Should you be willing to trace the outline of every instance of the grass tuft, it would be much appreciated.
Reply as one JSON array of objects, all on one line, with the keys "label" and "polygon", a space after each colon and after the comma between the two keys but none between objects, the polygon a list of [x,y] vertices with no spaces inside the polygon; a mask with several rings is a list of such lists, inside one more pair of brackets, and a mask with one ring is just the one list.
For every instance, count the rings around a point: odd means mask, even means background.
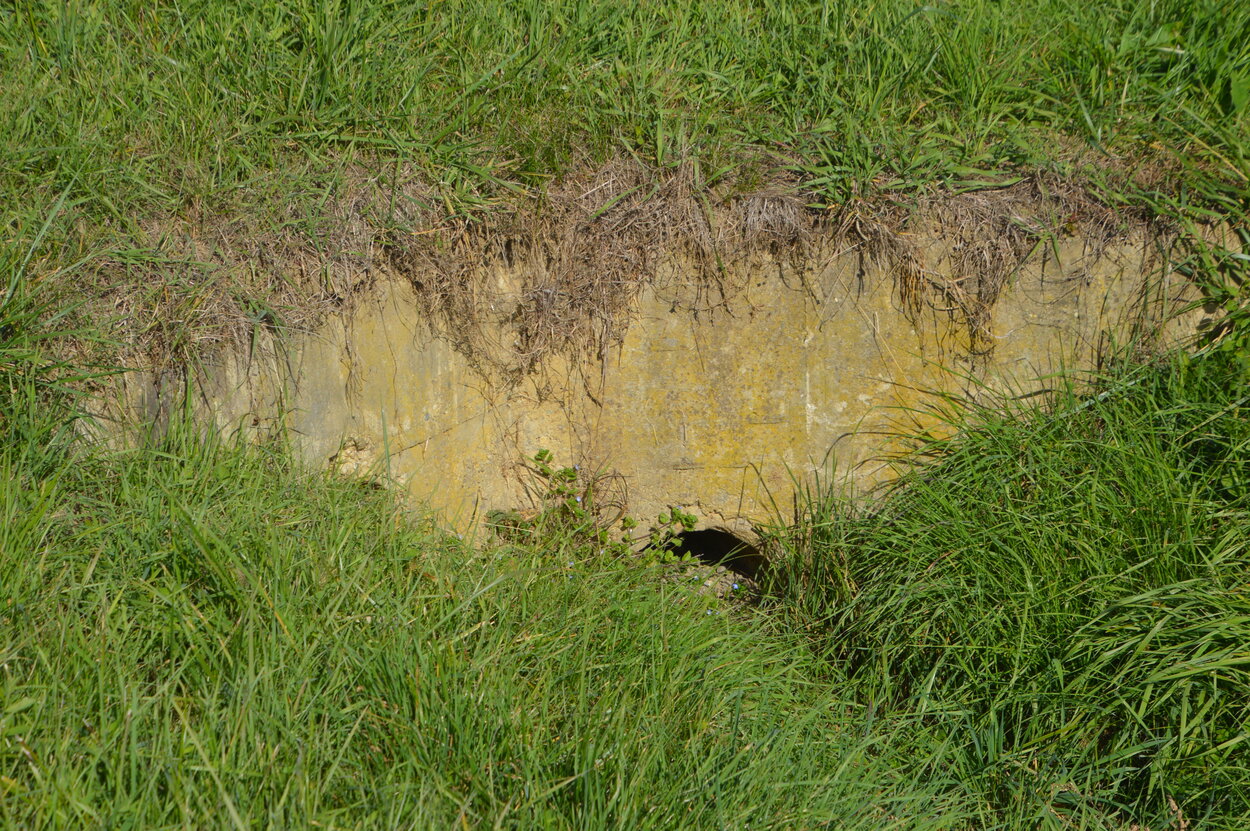
[{"label": "grass tuft", "polygon": [[1036,786],[1063,783],[1064,802],[1103,812],[1122,811],[1149,824],[1174,814],[1236,828],[1250,813],[1245,797],[1250,681],[1250,608],[1244,590],[1250,540],[1250,431],[1243,365],[1225,352],[1128,369],[1079,396],[1072,389],[1053,404],[1008,412],[980,409],[949,414],[956,437],[919,443],[913,461],[919,463],[876,502],[851,504],[826,489],[811,496],[796,527],[779,532],[787,554],[775,573],[778,611],[809,632],[816,650],[844,669],[857,698],[943,724],[959,747],[957,764],[992,776],[986,798],[1000,810],[1066,810]]}]

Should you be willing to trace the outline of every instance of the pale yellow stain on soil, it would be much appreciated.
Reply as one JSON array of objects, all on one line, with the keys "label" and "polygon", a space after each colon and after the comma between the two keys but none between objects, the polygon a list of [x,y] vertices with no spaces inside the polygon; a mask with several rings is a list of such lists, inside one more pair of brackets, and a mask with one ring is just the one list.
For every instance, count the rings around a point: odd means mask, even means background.
[{"label": "pale yellow stain on soil", "polygon": [[[993,307],[991,354],[970,358],[967,328],[935,298],[916,320],[902,313],[890,277],[847,254],[803,271],[765,258],[735,271],[726,282],[735,286],[723,308],[695,312],[701,296],[677,260],[637,298],[623,339],[601,363],[597,358],[550,359],[529,377],[511,385],[486,380],[446,341],[433,334],[412,290],[400,279],[382,280],[374,298],[265,354],[231,354],[213,365],[202,381],[202,406],[222,430],[268,428],[279,414],[308,459],[354,473],[381,471],[405,483],[414,497],[441,511],[453,525],[468,529],[487,509],[528,505],[518,461],[543,447],[552,450],[558,462],[617,472],[627,492],[629,512],[645,522],[671,504],[693,510],[704,524],[738,529],[790,508],[794,480],[834,464],[864,484],[888,474],[878,459],[891,448],[890,434],[911,429],[933,392],[964,394],[981,384],[1024,392],[1047,387],[1046,376],[1062,368],[1088,368],[1109,341],[1143,329],[1171,342],[1194,330],[1192,316],[1160,325],[1188,296],[1183,282],[1150,280],[1141,242],[1112,246],[1095,259],[1077,239],[1063,243],[1058,257],[1035,263],[1014,276]],[[149,377],[132,376],[126,383],[129,402],[151,416],[167,398]],[[500,274],[501,292],[517,281]]]}]

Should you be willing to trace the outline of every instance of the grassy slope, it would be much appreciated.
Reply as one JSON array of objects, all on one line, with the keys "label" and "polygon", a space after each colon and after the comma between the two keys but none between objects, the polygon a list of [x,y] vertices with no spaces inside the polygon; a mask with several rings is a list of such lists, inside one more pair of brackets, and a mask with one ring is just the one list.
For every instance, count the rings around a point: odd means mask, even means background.
[{"label": "grassy slope", "polygon": [[[69,285],[76,272],[55,270],[104,245],[113,261],[177,273],[157,252],[159,231],[211,218],[318,239],[348,163],[424,178],[452,214],[533,192],[558,173],[632,152],[652,167],[695,163],[703,184],[750,188],[782,166],[831,204],[874,192],[996,182],[1016,167],[1062,165],[1075,147],[1175,160],[1181,182],[1233,218],[1245,209],[1249,10],[1239,3],[855,3],[701,4],[284,2],[13,3],[0,10],[0,212],[6,229],[0,347],[0,822],[13,827],[264,825],[598,827],[802,827],[1099,828],[1205,820],[1208,827],[1246,827],[1246,484],[1245,380],[1226,356],[1154,370],[1070,417],[982,418],[964,439],[928,448],[942,460],[871,513],[816,497],[786,539],[792,553],[768,615],[703,607],[622,563],[553,561],[547,550],[471,546],[399,516],[388,496],[297,468],[280,448],[217,448],[182,433],[155,447],[111,454],[66,435],[49,378],[72,368],[40,372],[39,314],[23,298],[32,273]],[[12,241],[46,230],[32,249]]]},{"label": "grassy slope", "polygon": [[871,771],[837,779],[828,775],[864,741],[846,730],[848,705],[809,679],[811,660],[793,638],[767,635],[759,620],[709,613],[646,574],[604,564],[570,567],[529,551],[479,551],[427,528],[400,523],[390,496],[361,491],[353,483],[298,473],[279,452],[176,444],[84,462],[35,481],[13,457],[5,458],[0,541],[0,616],[4,746],[0,750],[0,822],[7,827],[241,827],[245,825],[420,828],[505,824],[511,827],[692,827],[799,826],[834,817],[865,828],[893,802],[916,802],[921,792],[877,801],[876,789],[896,776],[866,758]]},{"label": "grassy slope", "polygon": [[1127,369],[1085,397],[1069,395],[1052,408],[953,414],[957,438],[919,443],[915,469],[875,506],[845,503],[832,493],[811,493],[798,524],[780,533],[788,551],[776,576],[779,607],[795,627],[811,631],[816,649],[846,670],[854,696],[952,724],[952,736],[977,763],[968,771],[1010,804],[1037,800],[1039,782],[1070,783],[1061,800],[1054,792],[1033,807],[1058,799],[1074,811],[1170,804],[1204,827],[1240,827],[1250,820],[1250,647],[1250,600],[1246,593],[1250,551],[1250,415],[1245,358],[1218,353]]},{"label": "grassy slope", "polygon": [[[539,188],[554,175],[627,152],[656,167],[695,161],[704,186],[731,176],[744,188],[782,165],[832,203],[877,190],[985,184],[1017,166],[1051,166],[1086,145],[1135,163],[1145,153],[1200,167],[1241,188],[1247,179],[1246,129],[1250,116],[1250,10],[1242,3],[1203,0],[1006,3],[972,0],[921,5],[913,1],[743,4],[721,0],[693,3],[520,2],[457,0],[428,4],[373,0],[143,3],[99,0],[66,4],[18,2],[0,10],[0,115],[6,138],[0,150],[0,194],[8,223],[53,194],[67,193],[74,208],[55,237],[80,243],[99,236],[156,242],[138,231],[145,219],[249,216],[317,238],[323,206],[348,160],[364,155],[379,178],[412,169],[434,186],[452,213],[512,193]],[[1211,178],[1192,165],[1181,175],[1193,184]]]},{"label": "grassy slope", "polygon": [[965,811],[954,795],[889,764],[915,745],[905,732],[861,732],[860,707],[831,688],[800,638],[772,629],[763,615],[703,601],[657,575],[547,540],[532,548],[470,545],[400,510],[394,495],[352,480],[301,470],[280,447],[224,447],[207,442],[181,423],[161,442],[119,452],[91,446],[63,428],[65,399],[27,337],[36,327],[11,298],[0,309],[6,326],[0,348],[0,684],[0,826],[22,829],[100,827],[610,828],[804,827],[831,820],[841,827],[879,828],[889,815],[924,822]]},{"label": "grassy slope", "polygon": [[[1108,204],[1165,216],[1240,223],[1244,247],[1250,199],[1250,6],[1230,0],[996,2],[992,0],[762,3],[445,0],[429,4],[376,0],[285,0],[43,3],[22,1],[0,7],[0,224],[11,239],[33,235],[61,199],[30,274],[78,296],[86,285],[92,315],[115,315],[131,353],[158,362],[279,319],[298,327],[352,293],[360,275],[398,238],[445,245],[440,226],[460,240],[462,221],[505,224],[513,209],[542,214],[544,189],[566,172],[594,176],[624,158],[718,200],[784,183],[802,190],[813,207],[855,213],[884,199],[905,208],[918,194],[999,187],[1033,171],[1089,189]],[[1228,308],[1243,302],[1208,262],[1193,276]],[[84,257],[92,263],[88,280],[68,280],[59,269]],[[695,199],[684,208],[714,215],[718,202]],[[658,191],[643,179],[633,197]]]},{"label": "grassy slope", "polygon": [[8,827],[606,827],[1089,828],[1244,827],[1249,820],[1250,605],[1245,592],[1250,556],[1250,448],[1244,364],[1228,351],[1128,372],[1094,397],[1060,401],[1060,412],[976,413],[958,438],[923,446],[930,462],[870,511],[815,494],[781,540],[789,552],[773,576],[773,600],[757,611],[702,600],[630,561],[614,561],[557,537],[528,546],[462,542],[399,510],[392,495],[353,480],[302,471],[281,446],[220,447],[178,423],[164,441],[110,452],[65,429],[64,371],[40,358],[39,319],[18,291],[0,306],[0,825]]}]

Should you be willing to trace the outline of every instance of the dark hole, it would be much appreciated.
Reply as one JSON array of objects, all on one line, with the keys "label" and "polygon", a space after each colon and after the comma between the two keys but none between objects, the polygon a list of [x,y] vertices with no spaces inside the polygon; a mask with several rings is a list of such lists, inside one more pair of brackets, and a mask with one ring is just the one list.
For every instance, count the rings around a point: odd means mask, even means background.
[{"label": "dark hole", "polygon": [[746,577],[755,578],[763,565],[763,558],[757,547],[728,532],[715,529],[684,531],[676,536],[678,543],[674,551],[679,554],[689,554],[710,565],[723,565],[735,572]]}]

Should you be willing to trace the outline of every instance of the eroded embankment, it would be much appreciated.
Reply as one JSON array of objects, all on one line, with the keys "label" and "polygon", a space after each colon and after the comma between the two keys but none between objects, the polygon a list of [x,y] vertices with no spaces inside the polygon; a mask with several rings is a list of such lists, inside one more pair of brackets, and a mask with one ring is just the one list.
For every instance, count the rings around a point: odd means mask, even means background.
[{"label": "eroded embankment", "polygon": [[[355,472],[386,472],[462,526],[492,507],[525,507],[530,497],[520,460],[542,447],[584,472],[603,473],[611,504],[646,520],[671,504],[692,510],[704,525],[738,529],[787,503],[794,476],[831,463],[868,481],[882,473],[876,459],[892,434],[931,425],[922,411],[937,393],[961,396],[1038,391],[1058,369],[1090,368],[1118,341],[1173,342],[1201,325],[1200,317],[1171,318],[1195,293],[1169,269],[1171,236],[1144,218],[1116,214],[1077,192],[1033,179],[1002,191],[935,198],[921,205],[813,211],[792,190],[759,191],[712,207],[677,176],[644,189],[636,171],[620,169],[566,182],[537,210],[488,227],[448,226],[385,236],[352,281],[353,296],[299,331],[254,327],[249,336],[204,358],[195,377],[196,407],[224,431],[288,429],[309,459]],[[184,388],[180,371],[135,372],[124,379],[124,398],[143,420],[160,420]]]}]

